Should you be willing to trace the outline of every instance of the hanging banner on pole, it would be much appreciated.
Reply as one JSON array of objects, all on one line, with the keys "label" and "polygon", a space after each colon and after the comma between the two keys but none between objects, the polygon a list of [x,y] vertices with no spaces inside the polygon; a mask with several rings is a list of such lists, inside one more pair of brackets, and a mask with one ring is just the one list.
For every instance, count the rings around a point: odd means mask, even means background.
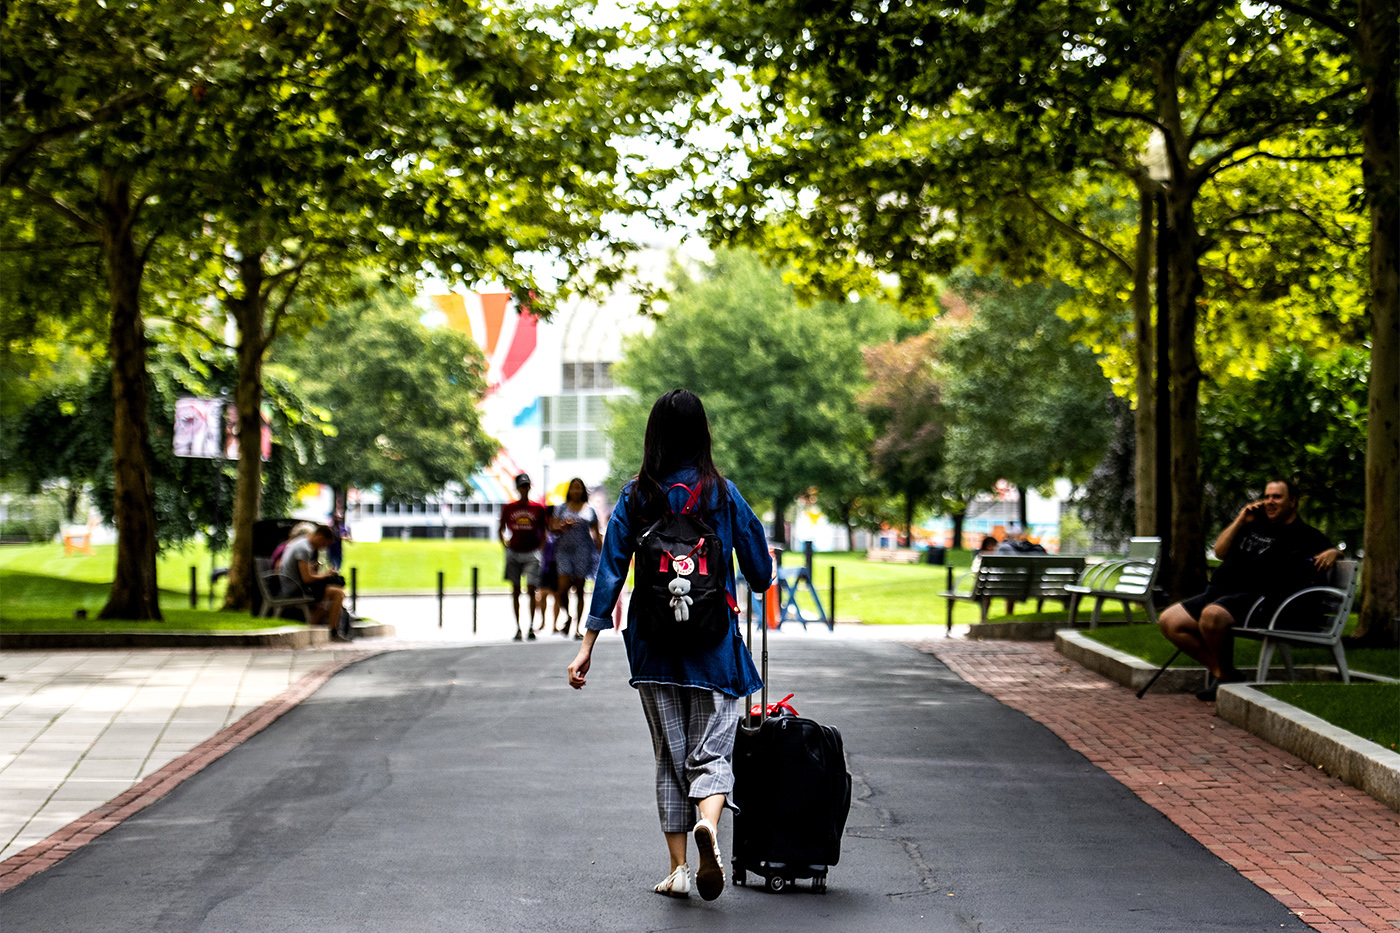
[{"label": "hanging banner on pole", "polygon": [[[173,448],[174,455],[181,457],[237,460],[239,455],[238,427],[239,419],[236,407],[221,398],[180,398],[176,402]],[[261,460],[270,460],[272,444],[272,427],[267,413],[263,411],[261,430]]]},{"label": "hanging banner on pole", "polygon": [[222,411],[224,403],[222,399],[193,398],[181,398],[176,400],[173,446],[174,455],[180,457],[219,459],[224,457],[224,433]]}]

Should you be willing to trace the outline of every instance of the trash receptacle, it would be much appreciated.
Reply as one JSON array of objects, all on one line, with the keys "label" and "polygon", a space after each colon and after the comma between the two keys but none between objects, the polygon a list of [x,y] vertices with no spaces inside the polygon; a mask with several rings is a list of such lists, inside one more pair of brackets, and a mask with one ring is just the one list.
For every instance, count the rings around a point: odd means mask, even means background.
[{"label": "trash receptacle", "polygon": [[925,550],[924,559],[925,563],[933,565],[944,565],[946,558],[946,548],[941,546],[930,546]]}]

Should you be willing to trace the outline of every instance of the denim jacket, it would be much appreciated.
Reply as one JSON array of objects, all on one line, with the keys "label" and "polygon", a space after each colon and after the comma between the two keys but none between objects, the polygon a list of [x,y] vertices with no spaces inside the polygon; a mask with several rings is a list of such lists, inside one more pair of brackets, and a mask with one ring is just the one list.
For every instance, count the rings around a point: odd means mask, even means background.
[{"label": "denim jacket", "polygon": [[[636,604],[629,606],[629,620],[623,634],[631,669],[630,683],[660,683],[711,689],[736,698],[759,692],[763,684],[740,634],[736,618],[731,619],[730,635],[709,651],[681,656],[650,651],[645,640],[633,638]],[[753,584],[755,592],[766,588],[772,576],[772,563],[761,522],[733,484],[726,480],[728,504],[720,511],[718,490],[711,490],[700,511],[702,519],[713,527],[721,542],[731,597],[736,594],[732,554],[737,555],[742,575]],[[607,526],[586,628],[603,631],[612,628],[612,612],[626,580],[640,526],[640,497],[630,482],[623,490]],[[695,467],[682,467],[663,481],[673,511],[681,511],[688,494],[671,484],[693,485],[699,478]]]}]

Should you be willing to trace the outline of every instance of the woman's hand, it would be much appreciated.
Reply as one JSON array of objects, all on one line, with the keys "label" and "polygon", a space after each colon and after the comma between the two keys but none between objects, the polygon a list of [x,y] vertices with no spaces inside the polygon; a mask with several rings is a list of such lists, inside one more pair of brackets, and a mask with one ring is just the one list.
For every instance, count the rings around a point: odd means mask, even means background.
[{"label": "woman's hand", "polygon": [[575,658],[568,668],[568,681],[570,686],[577,690],[586,685],[586,675],[591,665],[591,656],[590,645],[581,646]]}]

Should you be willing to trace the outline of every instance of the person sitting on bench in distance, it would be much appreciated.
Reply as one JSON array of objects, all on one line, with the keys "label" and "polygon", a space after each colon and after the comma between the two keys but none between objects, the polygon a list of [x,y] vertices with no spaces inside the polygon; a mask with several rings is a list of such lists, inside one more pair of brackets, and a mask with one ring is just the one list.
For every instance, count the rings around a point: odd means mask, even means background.
[{"label": "person sitting on bench in distance", "polygon": [[307,623],[311,625],[327,624],[336,636],[340,637],[342,607],[345,599],[344,580],[336,571],[317,572],[317,553],[332,543],[335,533],[326,525],[317,524],[308,536],[291,539],[282,555],[279,572],[279,582],[282,595],[288,595],[303,591],[316,601],[305,609]]},{"label": "person sitting on bench in distance", "polygon": [[1218,682],[1240,682],[1246,679],[1233,665],[1233,643],[1229,628],[1244,620],[1259,597],[1279,598],[1321,582],[1321,576],[1333,566],[1339,553],[1319,530],[1299,519],[1298,492],[1295,484],[1284,479],[1267,482],[1263,499],[1245,505],[1232,523],[1221,532],[1214,545],[1215,555],[1223,561],[1212,576],[1205,592],[1168,607],[1159,615],[1159,627],[1167,639],[1206,668],[1212,679],[1206,690],[1196,695],[1203,701],[1214,701]]}]

